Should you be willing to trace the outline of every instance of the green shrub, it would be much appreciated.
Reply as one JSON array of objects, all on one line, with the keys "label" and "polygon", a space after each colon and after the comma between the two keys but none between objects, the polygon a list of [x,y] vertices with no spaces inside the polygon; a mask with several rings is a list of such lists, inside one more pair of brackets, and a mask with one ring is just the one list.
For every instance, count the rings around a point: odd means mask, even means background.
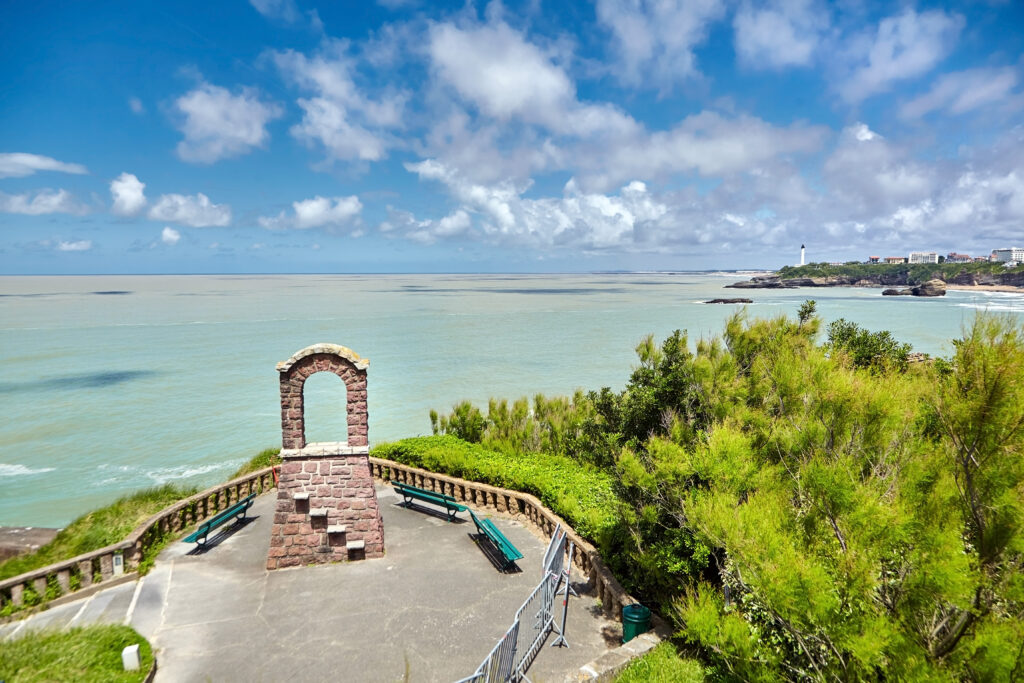
[{"label": "green shrub", "polygon": [[376,446],[371,452],[373,456],[461,478],[533,494],[545,505],[572,525],[581,535],[598,544],[616,523],[616,497],[613,490],[613,477],[566,457],[536,453],[514,454],[496,452],[449,435],[411,438]]}]

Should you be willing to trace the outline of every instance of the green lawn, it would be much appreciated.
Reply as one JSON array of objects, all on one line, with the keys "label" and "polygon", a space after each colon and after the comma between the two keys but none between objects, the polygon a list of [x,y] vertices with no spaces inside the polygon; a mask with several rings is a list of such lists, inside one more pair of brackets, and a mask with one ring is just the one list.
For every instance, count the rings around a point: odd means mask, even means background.
[{"label": "green lawn", "polygon": [[[97,683],[134,683],[144,680],[153,662],[152,650],[149,642],[130,627],[118,625],[103,625],[77,628],[62,632],[44,631],[29,633],[12,641],[0,642],[0,680],[10,683],[54,682]],[[139,643],[141,667],[138,671],[124,671],[121,656],[123,647]]]}]

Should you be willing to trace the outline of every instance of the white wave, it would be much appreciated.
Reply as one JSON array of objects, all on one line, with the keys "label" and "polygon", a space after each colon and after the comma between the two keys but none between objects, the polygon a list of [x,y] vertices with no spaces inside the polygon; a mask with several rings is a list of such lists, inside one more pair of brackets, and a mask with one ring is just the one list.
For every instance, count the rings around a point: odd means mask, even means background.
[{"label": "white wave", "polygon": [[185,479],[195,477],[236,466],[242,463],[241,459],[232,461],[205,465],[195,466],[184,465],[175,467],[162,468],[146,472],[146,476],[158,484],[162,484],[172,480]]},{"label": "white wave", "polygon": [[56,468],[48,467],[33,469],[20,464],[10,464],[0,463],[0,477],[31,475],[39,474],[53,471]]},{"label": "white wave", "polygon": [[991,302],[973,303],[962,303],[956,305],[959,307],[967,308],[977,310],[993,312],[1016,312],[1014,313],[1024,312],[1024,301],[1020,301],[1015,305],[1009,305],[1002,303]]}]

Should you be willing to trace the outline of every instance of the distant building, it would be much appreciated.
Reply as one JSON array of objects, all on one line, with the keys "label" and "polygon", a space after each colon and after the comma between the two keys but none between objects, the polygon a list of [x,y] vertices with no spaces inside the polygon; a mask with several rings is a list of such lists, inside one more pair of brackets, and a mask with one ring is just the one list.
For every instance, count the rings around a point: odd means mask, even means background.
[{"label": "distant building", "polygon": [[876,264],[880,262],[880,257],[876,256],[869,256],[868,263]]},{"label": "distant building", "polygon": [[[973,259],[968,255],[954,252],[950,252],[946,257],[946,263],[967,263],[971,262],[977,259]],[[986,259],[980,259],[983,260],[988,260]]]},{"label": "distant building", "polygon": [[918,263],[931,263],[938,264],[938,254],[934,252],[911,252],[909,255],[909,263],[913,264]]},{"label": "distant building", "polygon": [[979,257],[974,257],[973,261],[976,262],[987,262],[991,260],[990,257],[978,256]]},{"label": "distant building", "polygon": [[997,262],[1020,262],[1024,261],[1024,248],[1014,247],[993,250],[991,260]]},{"label": "distant building", "polygon": [[907,257],[886,257],[884,260],[886,264],[900,264],[907,263]]}]

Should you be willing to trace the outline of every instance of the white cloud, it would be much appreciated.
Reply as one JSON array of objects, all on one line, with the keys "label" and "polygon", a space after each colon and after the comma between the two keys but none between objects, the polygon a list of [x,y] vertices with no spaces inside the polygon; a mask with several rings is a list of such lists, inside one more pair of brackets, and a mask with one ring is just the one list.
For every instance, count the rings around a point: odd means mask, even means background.
[{"label": "white cloud", "polygon": [[252,88],[242,88],[239,94],[233,96],[228,89],[202,82],[198,87],[177,99],[174,106],[185,117],[179,128],[185,137],[177,146],[178,157],[186,161],[200,163],[212,163],[222,159],[246,154],[256,147],[264,146],[269,137],[265,126],[272,120],[281,116],[283,111],[279,105],[261,101],[258,91]]},{"label": "white cloud", "polygon": [[0,153],[0,178],[29,176],[39,171],[53,171],[74,174],[88,174],[87,168],[81,164],[62,162],[50,157],[27,153]]},{"label": "white cloud", "polygon": [[133,113],[140,115],[145,112],[145,107],[141,100],[137,97],[130,97],[129,100],[129,106]]},{"label": "white cloud", "polygon": [[142,211],[147,202],[144,192],[145,185],[133,174],[124,172],[110,183],[110,191],[113,198],[112,213],[123,216],[134,216]]},{"label": "white cloud", "polygon": [[441,78],[452,85],[464,98],[473,103],[485,114],[499,119],[530,118],[533,113],[539,113],[541,119],[549,118],[548,114],[563,111],[575,98],[575,88],[563,70],[551,63],[550,58],[505,24],[463,30],[451,24],[438,24],[431,27],[429,50],[432,63]]},{"label": "white cloud", "polygon": [[279,19],[289,23],[293,23],[299,19],[301,15],[294,1],[295,0],[249,0],[251,5],[261,14],[270,19]]},{"label": "white cloud", "polygon": [[57,190],[45,189],[36,192],[34,196],[29,192],[13,195],[0,192],[0,212],[30,215],[40,215],[56,213],[83,214],[87,212],[87,208],[76,202],[70,193],[62,189]]},{"label": "white cloud", "polygon": [[192,227],[228,226],[231,221],[231,211],[230,206],[223,204],[213,204],[206,195],[199,193],[194,196],[188,196],[177,194],[163,194],[152,207],[148,214],[150,219],[173,222]]},{"label": "white cloud", "polygon": [[883,19],[873,34],[864,34],[853,39],[846,54],[845,74],[838,78],[838,91],[847,101],[856,102],[888,90],[897,82],[917,77],[927,73],[951,51],[965,23],[962,16],[936,10],[919,13],[909,9],[901,14]]},{"label": "white cloud", "polygon": [[296,86],[314,93],[314,97],[298,99],[298,103],[304,114],[302,121],[290,129],[293,136],[311,146],[322,145],[328,154],[328,160],[348,160],[377,161],[386,157],[388,149],[397,143],[388,131],[404,126],[404,108],[407,96],[404,92],[385,91],[377,100],[367,97],[354,81],[355,64],[347,54],[348,44],[342,41],[328,41],[313,58],[291,50],[272,54],[272,59],[284,76]]},{"label": "white cloud", "polygon": [[293,202],[293,215],[288,215],[282,211],[277,217],[260,217],[257,222],[266,229],[304,229],[326,227],[338,227],[354,223],[363,207],[357,196],[353,196],[328,198],[319,196],[309,199]]},{"label": "white cloud", "polygon": [[182,236],[179,231],[166,225],[161,232],[161,240],[164,244],[172,246],[177,244]]},{"label": "white cloud", "polygon": [[380,227],[386,232],[398,231],[410,239],[425,243],[470,233],[470,217],[476,216],[479,228],[473,235],[492,243],[538,248],[549,247],[565,247],[598,250],[612,248],[632,248],[640,239],[640,233],[666,216],[669,208],[651,196],[644,183],[635,181],[620,189],[618,196],[581,192],[573,181],[566,184],[563,197],[534,199],[522,197],[528,186],[518,187],[506,182],[488,186],[477,184],[462,177],[455,171],[434,160],[428,160],[415,164],[406,164],[406,168],[423,179],[440,181],[461,205],[458,210],[439,220],[416,221],[409,213],[393,212],[391,220]]},{"label": "white cloud", "polygon": [[597,18],[612,34],[612,50],[618,53],[620,62],[615,74],[625,84],[640,87],[653,85],[664,91],[699,74],[693,50],[707,39],[709,25],[724,17],[727,4],[721,0],[597,0]]},{"label": "white cloud", "polygon": [[56,247],[58,251],[67,252],[73,252],[86,251],[92,249],[92,242],[89,240],[80,240],[76,241],[59,241]]},{"label": "white cloud", "polygon": [[938,78],[930,91],[902,105],[899,114],[905,119],[919,118],[937,110],[943,110],[953,114],[961,114],[984,107],[999,108],[1006,105],[1020,106],[1020,97],[1012,92],[1018,82],[1018,72],[1013,66],[1000,68],[981,68],[949,73]]},{"label": "white cloud", "polygon": [[757,8],[749,2],[744,2],[734,17],[735,48],[740,61],[748,67],[777,69],[793,66],[807,66],[812,63],[823,31],[828,27],[828,10],[812,0],[775,0]]}]

